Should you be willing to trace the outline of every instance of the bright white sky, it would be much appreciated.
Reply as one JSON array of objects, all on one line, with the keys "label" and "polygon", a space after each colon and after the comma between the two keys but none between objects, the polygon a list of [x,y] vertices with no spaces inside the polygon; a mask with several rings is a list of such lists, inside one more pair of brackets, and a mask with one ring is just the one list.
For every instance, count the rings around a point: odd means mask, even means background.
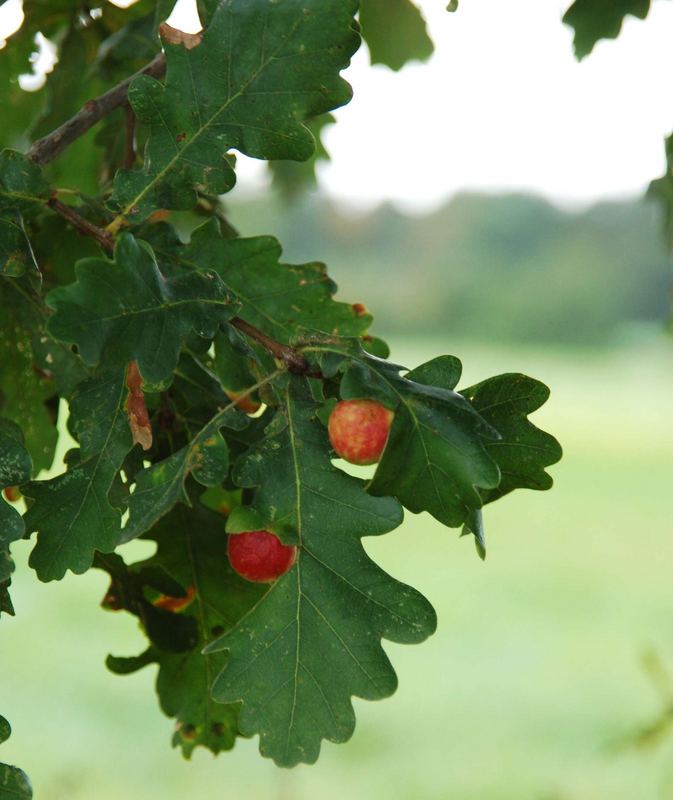
[{"label": "bright white sky", "polygon": [[[569,0],[462,0],[456,14],[445,13],[446,0],[419,0],[436,43],[436,53],[428,64],[415,64],[396,74],[380,67],[370,68],[366,51],[360,51],[346,76],[356,90],[352,103],[337,112],[338,123],[327,133],[326,142],[334,160],[320,171],[322,186],[338,199],[367,206],[387,198],[409,210],[432,208],[459,190],[509,191],[520,190],[537,192],[563,205],[582,205],[599,199],[637,194],[664,169],[663,139],[673,128],[673,103],[669,76],[673,74],[673,3],[656,0],[646,22],[628,18],[620,40],[603,42],[579,65],[572,54],[571,31],[559,22]],[[180,0],[170,22],[186,30],[196,30],[195,0]],[[241,184],[253,185],[263,179],[256,165],[242,165]],[[19,0],[8,0],[7,7],[16,14]]]}]

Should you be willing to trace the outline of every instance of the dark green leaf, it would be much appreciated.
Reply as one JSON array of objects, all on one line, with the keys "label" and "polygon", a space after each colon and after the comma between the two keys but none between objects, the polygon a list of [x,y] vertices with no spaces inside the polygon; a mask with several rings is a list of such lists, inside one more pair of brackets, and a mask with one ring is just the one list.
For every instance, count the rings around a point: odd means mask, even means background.
[{"label": "dark green leaf", "polygon": [[[86,101],[101,94],[122,79],[135,72],[158,52],[159,42],[153,31],[155,0],[139,0],[123,10],[108,2],[93,5],[85,0],[23,0],[24,21],[19,30],[9,38],[8,45],[0,50],[0,76],[3,88],[3,122],[0,134],[6,145],[24,149],[29,140],[35,141],[77,112]],[[109,162],[110,153],[97,146],[96,131],[91,131],[69,145],[67,157],[55,160],[45,167],[45,173],[54,185],[97,193],[99,179],[118,167],[120,162]],[[47,83],[37,91],[20,90],[17,77],[34,71],[35,53],[38,49],[35,37],[39,32],[49,39],[49,49],[55,48],[56,64],[45,77]],[[118,127],[123,130],[122,113],[110,115]]]},{"label": "dark green leaf", "polygon": [[19,427],[9,420],[0,418],[0,616],[3,612],[13,615],[13,610],[8,592],[11,574],[15,568],[10,555],[10,545],[23,537],[25,530],[24,522],[20,514],[6,502],[2,492],[4,488],[18,486],[31,478],[32,465],[30,456],[24,445],[23,435]]},{"label": "dark green leaf", "polygon": [[71,429],[81,445],[76,459],[71,459],[67,472],[47,481],[34,481],[22,488],[25,495],[33,501],[25,517],[27,532],[38,531],[37,542],[30,556],[30,562],[42,581],[61,579],[69,568],[75,573],[82,573],[91,567],[95,551],[111,552],[118,543],[121,526],[121,511],[110,504],[108,494],[132,442],[125,407],[127,393],[124,369],[118,369],[81,384],[71,402]]},{"label": "dark green leaf", "polygon": [[16,151],[7,149],[0,152],[0,210],[6,207],[14,207],[24,210],[44,203],[49,197],[49,187],[42,175],[40,168],[34,164],[22,154]]},{"label": "dark green leaf", "polygon": [[91,375],[71,348],[51,338],[44,329],[38,329],[33,336],[33,354],[36,374],[41,378],[43,384],[53,381],[53,387],[49,386],[49,392],[56,391],[62,398],[69,399],[78,385]]},{"label": "dark green leaf", "polygon": [[221,279],[212,271],[188,274],[172,279],[165,278],[159,270],[150,247],[125,233],[118,241],[113,261],[101,258],[86,258],[76,265],[77,283],[55,289],[47,295],[47,302],[56,312],[49,321],[48,330],[58,340],[76,344],[85,364],[96,365],[102,361],[108,366],[120,365],[135,360],[145,381],[157,384],[167,380],[177,364],[180,348],[192,331],[205,338],[212,338],[221,322],[233,315],[235,309]]},{"label": "dark green leaf", "polygon": [[0,763],[0,797],[3,800],[30,800],[33,796],[32,787],[26,774],[19,768],[5,764]]},{"label": "dark green leaf", "polygon": [[314,140],[302,122],[346,103],[351,98],[350,86],[338,76],[359,45],[352,18],[357,6],[355,0],[285,0],[281,3],[270,3],[266,0],[229,0],[218,5],[200,45],[188,50],[181,45],[166,44],[167,74],[165,87],[148,76],[139,77],[132,85],[128,95],[137,117],[151,129],[143,171],[121,171],[115,180],[113,199],[122,211],[111,229],[116,230],[127,220],[142,220],[157,208],[189,209],[195,203],[194,186],[202,187],[207,194],[219,195],[233,188],[235,176],[226,154],[231,147],[255,158],[306,160],[314,153]]},{"label": "dark green leaf", "polygon": [[54,345],[51,352],[57,356],[61,356],[60,345],[56,346],[44,333],[44,317],[42,308],[32,291],[27,279],[0,279],[0,414],[21,426],[36,471],[49,468],[52,462],[57,438],[55,422],[55,408],[48,408],[46,402],[54,395],[56,388],[48,373],[43,370],[52,364],[36,363],[32,344],[44,342],[44,346]]},{"label": "dark green leaf", "polygon": [[70,225],[63,217],[50,214],[42,216],[31,223],[31,244],[38,264],[45,274],[54,279],[56,283],[62,285],[71,283],[75,281],[74,265],[77,260],[86,257],[97,257],[101,251],[93,240],[85,238]]},{"label": "dark green leaf", "polygon": [[12,209],[5,209],[0,212],[0,276],[18,277],[28,270],[37,271],[37,264],[26,232],[21,214]]},{"label": "dark green leaf", "polygon": [[383,64],[396,71],[400,69],[407,63],[414,60],[426,61],[434,51],[433,43],[427,32],[425,21],[421,12],[411,0],[361,0],[359,19],[363,36],[369,49],[372,64]]},{"label": "dark green leaf", "polygon": [[369,354],[382,359],[387,359],[390,355],[390,347],[385,341],[378,337],[375,337],[368,334],[362,337],[362,347]]},{"label": "dark green leaf", "polygon": [[518,488],[544,490],[552,488],[553,480],[544,468],[561,460],[562,451],[558,441],[551,435],[539,429],[528,420],[528,415],[540,408],[549,398],[549,389],[543,383],[521,374],[502,374],[461,391],[484,420],[497,430],[501,438],[487,444],[486,449],[501,471],[501,482],[497,487],[480,491],[485,503],[492,502]]},{"label": "dark green leaf", "polygon": [[170,14],[169,7],[175,7],[176,0],[138,0],[125,7],[121,7],[111,3],[106,3],[103,7],[103,18],[106,22],[106,27],[111,31],[118,31],[122,30],[132,23],[150,21],[153,26],[156,19],[157,23],[165,21]]},{"label": "dark green leaf", "polygon": [[[230,403],[230,399],[224,390],[218,376],[196,357],[190,354],[182,353],[175,374],[172,386],[172,398],[179,399],[180,413],[184,420],[188,430],[192,427],[192,422],[200,419],[202,413],[208,414],[201,424],[205,424],[212,415],[212,408],[220,408]],[[219,334],[216,341],[220,338]]]},{"label": "dark green leaf", "polygon": [[438,387],[449,390],[454,390],[460,379],[462,372],[462,366],[461,362],[457,357],[450,355],[444,355],[435,358],[423,364],[406,374],[406,378],[422,384]]},{"label": "dark green leaf", "polygon": [[[498,433],[474,409],[464,397],[450,389],[461,373],[458,360],[451,356],[440,357],[401,377],[400,367],[375,358],[349,343],[317,345],[308,349],[330,354],[322,362],[327,373],[338,370],[345,371],[340,390],[343,398],[369,398],[377,400],[395,413],[387,444],[368,490],[377,496],[390,495],[397,497],[413,513],[427,511],[444,524],[454,527],[462,525],[470,513],[482,505],[479,489],[494,489],[500,482],[500,473],[486,446],[498,438]],[[427,380],[437,380],[437,386],[420,383]]]},{"label": "dark green leaf", "polygon": [[106,659],[106,665],[109,670],[117,675],[126,675],[131,674],[149,665],[157,662],[157,652],[155,648],[151,647],[138,656],[124,657],[109,655]]},{"label": "dark green leaf", "polygon": [[[381,534],[394,529],[403,520],[400,506],[391,498],[373,498],[366,493],[363,482],[331,466],[325,430],[315,416],[318,406],[312,401],[304,380],[293,378],[288,389],[280,390],[281,406],[267,436],[237,467],[236,480],[245,487],[256,487],[251,513],[266,522],[264,526],[300,548],[294,566],[272,585],[250,612],[230,631],[208,648],[207,652],[229,651],[229,662],[214,684],[213,695],[218,702],[242,702],[239,723],[243,735],[260,734],[260,752],[284,766],[316,761],[323,737],[336,742],[348,740],[355,726],[351,695],[375,700],[390,695],[396,688],[396,676],[381,646],[381,638],[408,643],[423,641],[435,628],[434,610],[421,595],[387,575],[365,554],[360,537]],[[241,529],[232,519],[232,530]]]},{"label": "dark green leaf", "polygon": [[337,287],[327,274],[324,264],[287,265],[280,262],[282,249],[278,241],[270,236],[247,238],[226,239],[219,235],[216,221],[209,221],[193,232],[189,245],[156,245],[158,256],[194,270],[207,270],[218,273],[241,306],[240,316],[280,342],[288,343],[295,337],[319,331],[332,335],[357,336],[364,334],[371,322],[371,315],[364,313],[360,314],[353,306],[332,300]]},{"label": "dark green leaf", "polygon": [[574,29],[575,33],[574,44],[577,57],[581,59],[590,53],[596,43],[601,39],[612,39],[617,38],[621,30],[624,19],[628,14],[643,19],[647,16],[650,6],[650,0],[575,0],[563,16],[563,21]]}]

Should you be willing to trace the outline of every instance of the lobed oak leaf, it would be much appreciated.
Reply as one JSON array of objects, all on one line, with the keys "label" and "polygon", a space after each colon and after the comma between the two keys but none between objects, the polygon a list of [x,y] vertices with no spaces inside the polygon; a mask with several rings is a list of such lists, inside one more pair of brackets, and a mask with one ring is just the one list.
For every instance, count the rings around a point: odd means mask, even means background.
[{"label": "lobed oak leaf", "polygon": [[368,496],[363,482],[332,467],[326,433],[315,415],[319,407],[311,398],[305,379],[294,377],[278,388],[279,406],[276,418],[267,430],[267,436],[238,463],[234,476],[237,483],[255,492],[251,506],[232,516],[226,529],[236,531],[254,517],[286,543],[297,544],[297,558],[292,568],[272,584],[258,602],[226,633],[206,648],[206,654],[228,651],[227,663],[213,685],[213,698],[222,703],[242,702],[238,724],[243,735],[260,734],[260,752],[283,766],[316,761],[323,737],[339,743],[351,737],[355,722],[351,699],[352,695],[375,700],[393,694],[397,684],[395,673],[381,646],[381,638],[408,643],[420,642],[433,632],[435,624],[434,610],[420,594],[390,577],[366,555],[360,537],[385,533],[400,525],[403,511],[394,499]]},{"label": "lobed oak leaf", "polygon": [[498,486],[481,492],[484,503],[492,502],[518,488],[545,490],[552,488],[553,480],[544,468],[559,461],[562,456],[561,446],[553,436],[541,430],[528,420],[528,415],[539,409],[549,399],[549,388],[540,381],[518,373],[507,373],[489,379],[460,391],[475,409],[500,435],[499,439],[486,445],[487,450],[500,469],[501,480]]},{"label": "lobed oak leaf", "polygon": [[499,438],[499,434],[454,388],[460,376],[460,362],[452,356],[441,357],[402,376],[403,368],[369,355],[357,343],[344,341],[312,345],[305,350],[317,353],[324,373],[328,375],[343,372],[339,393],[344,399],[367,398],[376,400],[395,413],[387,444],[367,490],[376,496],[392,495],[413,513],[427,511],[446,526],[455,527],[462,525],[471,513],[482,506],[480,490],[498,487],[501,477],[498,467],[486,446]]},{"label": "lobed oak leaf", "polygon": [[86,364],[93,366],[103,362],[109,367],[136,361],[143,379],[156,385],[168,380],[177,364],[180,350],[190,334],[195,333],[204,338],[213,338],[221,323],[235,314],[235,305],[218,275],[211,271],[195,272],[167,278],[160,272],[150,246],[128,234],[122,234],[115,248],[114,259],[90,258],[78,262],[76,266],[77,283],[51,290],[45,301],[55,312],[48,322],[48,330],[55,339],[77,345],[78,352]]},{"label": "lobed oak leaf", "polygon": [[158,208],[187,209],[195,204],[195,186],[210,195],[219,195],[233,188],[236,176],[226,154],[232,147],[254,158],[307,160],[315,149],[313,137],[303,122],[346,103],[351,97],[350,87],[339,75],[360,43],[353,18],[358,6],[355,0],[287,0],[279,4],[262,0],[229,0],[216,5],[199,45],[187,50],[182,44],[165,43],[167,67],[165,86],[145,75],[136,79],[129,89],[129,100],[138,119],[150,128],[143,169],[119,172],[115,178],[113,200],[120,214],[108,229],[115,233],[128,221],[141,221]]},{"label": "lobed oak leaf", "polygon": [[160,234],[155,245],[157,256],[174,270],[178,267],[197,271],[210,270],[217,273],[240,305],[239,315],[277,341],[289,343],[296,338],[320,332],[331,335],[364,336],[372,320],[371,315],[349,304],[335,301],[333,297],[337,288],[321,262],[296,265],[281,263],[282,247],[274,237],[267,236],[227,239],[219,233],[217,222],[212,220],[193,231],[189,244],[185,245]]},{"label": "lobed oak leaf", "polygon": [[111,504],[109,496],[114,481],[133,443],[127,421],[125,407],[127,392],[124,369],[110,371],[80,385],[71,402],[71,430],[80,444],[80,449],[71,455],[66,472],[48,480],[31,482],[21,487],[24,495],[32,501],[25,516],[26,532],[38,531],[37,542],[28,561],[43,581],[60,580],[68,569],[80,574],[91,567],[96,551],[110,552],[118,545],[121,529],[121,510]]},{"label": "lobed oak leaf", "polygon": [[62,363],[68,360],[68,354],[44,332],[44,317],[31,289],[27,276],[16,279],[0,279],[0,398],[0,414],[20,425],[36,471],[50,468],[53,459],[57,438],[57,430],[55,424],[57,407],[51,401],[59,387],[43,367],[52,366],[41,357],[48,354],[50,361]]}]

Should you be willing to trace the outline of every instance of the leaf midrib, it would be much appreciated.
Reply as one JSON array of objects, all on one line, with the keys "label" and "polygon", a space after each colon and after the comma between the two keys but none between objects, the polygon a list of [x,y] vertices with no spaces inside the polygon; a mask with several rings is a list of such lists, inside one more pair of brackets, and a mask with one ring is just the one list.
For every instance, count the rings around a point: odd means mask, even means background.
[{"label": "leaf midrib", "polygon": [[294,727],[298,690],[298,680],[300,665],[300,629],[301,601],[303,597],[301,577],[302,519],[302,509],[301,496],[302,486],[299,468],[299,461],[296,444],[296,436],[294,431],[290,398],[287,396],[286,403],[289,436],[294,468],[296,497],[297,533],[297,544],[298,548],[296,570],[297,579],[296,634],[295,664],[293,680],[293,696],[291,712],[286,738],[286,759],[289,755],[290,743],[290,737]]},{"label": "leaf midrib", "polygon": [[188,299],[154,306],[135,309],[117,314],[103,317],[97,316],[94,320],[73,323],[73,327],[84,329],[104,323],[114,322],[123,319],[159,313],[162,315],[162,319],[166,316],[165,311],[169,311],[178,307],[188,305],[202,305],[231,306],[230,302],[226,300],[196,299]]}]

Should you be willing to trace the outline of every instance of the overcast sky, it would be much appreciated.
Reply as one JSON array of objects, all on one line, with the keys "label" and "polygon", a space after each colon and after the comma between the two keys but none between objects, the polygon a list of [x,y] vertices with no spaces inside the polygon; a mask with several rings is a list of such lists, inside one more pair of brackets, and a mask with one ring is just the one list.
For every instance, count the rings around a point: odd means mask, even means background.
[{"label": "overcast sky", "polygon": [[[366,204],[388,199],[410,209],[430,208],[461,189],[537,191],[562,205],[583,204],[607,197],[622,197],[642,192],[651,178],[660,175],[664,168],[663,139],[673,128],[673,101],[669,77],[673,72],[673,3],[655,0],[647,21],[628,19],[619,41],[602,42],[580,65],[572,57],[571,32],[559,21],[570,0],[462,0],[456,14],[445,13],[445,0],[420,0],[437,46],[429,63],[409,65],[400,74],[369,65],[363,48],[346,75],[356,91],[352,103],[337,112],[338,122],[325,137],[333,162],[321,169],[322,184],[332,195]],[[195,0],[181,0],[170,22],[187,30],[195,30]],[[242,183],[255,182],[256,169],[244,168]]]}]

